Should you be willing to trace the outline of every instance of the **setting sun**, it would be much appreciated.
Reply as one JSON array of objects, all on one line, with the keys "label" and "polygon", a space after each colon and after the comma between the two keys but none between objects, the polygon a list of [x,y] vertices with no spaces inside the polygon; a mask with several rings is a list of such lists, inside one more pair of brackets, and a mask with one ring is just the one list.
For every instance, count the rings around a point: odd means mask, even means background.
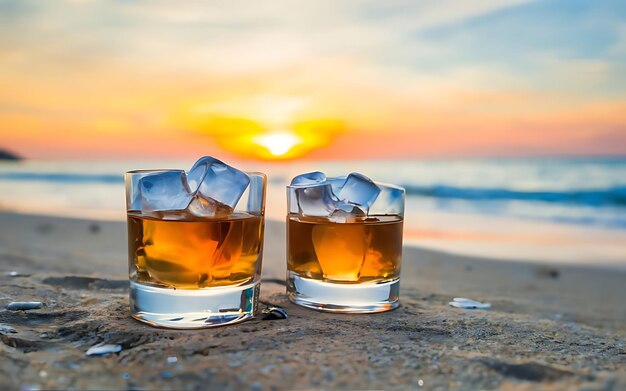
[{"label": "setting sun", "polygon": [[297,145],[303,141],[301,137],[289,131],[279,131],[260,135],[253,137],[251,141],[267,149],[269,153],[277,157],[285,155]]},{"label": "setting sun", "polygon": [[[348,131],[343,121],[334,119],[291,119],[284,117],[281,121],[268,119],[243,110],[240,116],[228,116],[218,111],[202,110],[193,110],[194,105],[188,105],[173,114],[171,121],[175,126],[199,135],[205,136],[223,150],[234,154],[242,158],[254,158],[266,160],[290,160],[300,158],[314,151],[326,148],[339,136],[344,134]],[[265,107],[271,112],[271,104]]]}]

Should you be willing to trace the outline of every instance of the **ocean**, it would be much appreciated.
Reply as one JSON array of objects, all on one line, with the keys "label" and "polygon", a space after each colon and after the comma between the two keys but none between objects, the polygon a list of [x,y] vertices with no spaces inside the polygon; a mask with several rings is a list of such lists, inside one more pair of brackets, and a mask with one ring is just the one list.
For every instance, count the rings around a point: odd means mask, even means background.
[{"label": "ocean", "polygon": [[[563,243],[573,245],[580,236],[589,245],[597,242],[587,255],[626,263],[626,254],[621,250],[620,241],[626,238],[626,157],[602,157],[594,158],[453,159],[310,162],[304,161],[284,163],[240,161],[228,163],[242,169],[268,173],[268,218],[283,220],[285,213],[285,186],[295,174],[318,169],[330,175],[341,175],[355,171],[363,173],[375,180],[402,185],[407,191],[405,234],[408,240],[428,247],[483,256],[491,249],[499,258],[508,255],[493,249],[503,242],[538,249],[549,247],[554,241],[545,238],[564,238]],[[39,213],[65,216],[116,219],[124,219],[124,198],[123,173],[131,169],[148,168],[190,168],[190,161],[118,161],[114,162],[42,161],[0,162],[0,208],[28,213]],[[533,258],[536,251],[525,251],[521,254],[508,254],[509,258]],[[558,257],[539,251],[538,258],[559,260]],[[483,244],[478,252],[471,249],[481,242],[488,243],[487,247]],[[579,258],[580,254],[572,253],[561,258]]]}]

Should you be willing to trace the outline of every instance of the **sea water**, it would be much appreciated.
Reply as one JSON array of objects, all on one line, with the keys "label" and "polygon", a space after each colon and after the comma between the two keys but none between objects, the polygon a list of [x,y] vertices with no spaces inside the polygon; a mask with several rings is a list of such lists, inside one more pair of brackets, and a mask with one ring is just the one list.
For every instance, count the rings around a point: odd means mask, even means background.
[{"label": "sea water", "polygon": [[[418,159],[325,162],[303,161],[280,163],[246,161],[230,162],[245,170],[263,171],[268,175],[267,218],[283,221],[286,211],[284,187],[294,175],[318,169],[332,176],[361,172],[378,181],[397,184],[406,188],[405,241],[454,252],[473,252],[477,242],[490,243],[486,249],[482,245],[479,254],[495,252],[499,258],[507,253],[495,250],[504,241],[510,244],[521,243],[520,249],[528,244],[538,249],[548,249],[554,244],[564,244],[554,253],[567,254],[566,247],[581,238],[590,245],[589,254],[601,258],[606,255],[613,260],[626,264],[626,253],[620,252],[620,241],[626,238],[626,157],[598,157],[594,158]],[[122,162],[44,161],[0,162],[0,208],[22,212],[123,220],[125,216],[123,172],[134,169],[187,167],[194,157],[187,161],[126,161]],[[522,258],[532,255],[531,251],[526,254],[510,254],[510,258]],[[550,254],[543,250],[538,256],[550,258]],[[580,252],[571,251],[574,257]]]}]

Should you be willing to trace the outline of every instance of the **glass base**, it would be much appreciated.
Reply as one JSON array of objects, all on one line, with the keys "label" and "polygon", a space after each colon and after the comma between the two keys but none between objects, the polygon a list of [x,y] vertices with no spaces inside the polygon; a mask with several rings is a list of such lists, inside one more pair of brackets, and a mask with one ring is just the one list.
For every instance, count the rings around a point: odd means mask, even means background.
[{"label": "glass base", "polygon": [[322,311],[348,313],[372,313],[388,311],[397,308],[399,304],[399,278],[390,282],[378,283],[344,284],[325,282],[301,277],[288,271],[288,279],[287,290],[288,298],[294,303],[309,308]]},{"label": "glass base", "polygon": [[180,329],[191,329],[213,327],[237,323],[254,317],[257,311],[260,283],[256,282],[242,286],[228,287],[218,287],[194,290],[159,288],[130,281],[130,308],[132,317],[153,326]]}]

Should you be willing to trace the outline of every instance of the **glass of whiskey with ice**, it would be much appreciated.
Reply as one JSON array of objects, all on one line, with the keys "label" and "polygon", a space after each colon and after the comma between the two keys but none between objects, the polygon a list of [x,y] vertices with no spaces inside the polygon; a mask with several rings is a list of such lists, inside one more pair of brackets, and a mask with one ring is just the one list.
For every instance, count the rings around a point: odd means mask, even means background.
[{"label": "glass of whiskey with ice", "polygon": [[288,215],[287,220],[287,291],[289,299],[296,304],[317,310],[348,313],[369,313],[387,311],[399,306],[399,293],[405,190],[398,186],[374,182],[362,174],[354,173],[339,177],[328,177],[319,171],[296,176],[287,188]]},{"label": "glass of whiskey with ice", "polygon": [[155,326],[174,328],[202,328],[235,323],[254,317],[257,309],[262,259],[266,178],[262,173],[240,171],[212,157],[202,157],[189,171],[169,169],[163,170],[138,170],[125,173],[128,232],[130,292],[130,311],[134,318]]}]

